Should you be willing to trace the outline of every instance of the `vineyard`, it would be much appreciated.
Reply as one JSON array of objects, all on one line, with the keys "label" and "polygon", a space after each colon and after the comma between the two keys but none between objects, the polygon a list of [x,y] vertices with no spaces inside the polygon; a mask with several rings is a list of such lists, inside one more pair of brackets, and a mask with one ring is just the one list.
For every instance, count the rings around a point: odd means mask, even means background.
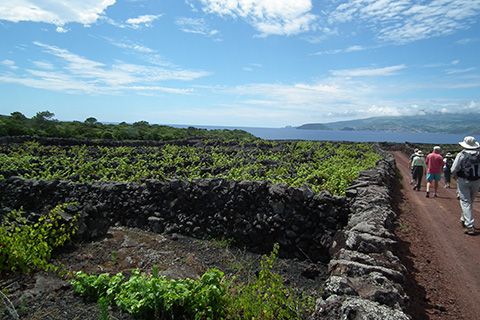
[{"label": "vineyard", "polygon": [[187,180],[219,178],[236,181],[266,181],[276,184],[284,184],[294,187],[307,187],[316,193],[325,190],[337,195],[343,195],[346,189],[357,176],[360,171],[374,167],[380,156],[370,144],[351,143],[317,142],[298,141],[294,142],[274,142],[268,141],[229,143],[222,143],[212,140],[205,140],[194,145],[182,145],[168,144],[157,147],[140,146],[136,147],[126,146],[117,147],[95,146],[52,146],[42,145],[37,142],[4,145],[0,145],[0,181],[12,176],[19,176],[29,179],[56,180],[66,180],[85,183],[100,181],[140,182],[146,179],[155,179],[163,181],[175,179],[183,179]]}]

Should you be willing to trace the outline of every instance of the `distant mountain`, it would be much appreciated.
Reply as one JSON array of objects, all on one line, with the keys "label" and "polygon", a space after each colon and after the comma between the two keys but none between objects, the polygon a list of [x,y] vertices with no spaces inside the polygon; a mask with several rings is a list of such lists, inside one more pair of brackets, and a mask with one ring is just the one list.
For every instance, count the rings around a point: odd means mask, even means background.
[{"label": "distant mountain", "polygon": [[312,123],[301,125],[296,129],[317,130],[340,130],[357,131],[361,130],[411,132],[436,132],[451,133],[455,134],[460,133],[480,134],[480,113],[453,113],[443,114],[433,114],[410,116],[375,117],[363,119],[325,123]]}]

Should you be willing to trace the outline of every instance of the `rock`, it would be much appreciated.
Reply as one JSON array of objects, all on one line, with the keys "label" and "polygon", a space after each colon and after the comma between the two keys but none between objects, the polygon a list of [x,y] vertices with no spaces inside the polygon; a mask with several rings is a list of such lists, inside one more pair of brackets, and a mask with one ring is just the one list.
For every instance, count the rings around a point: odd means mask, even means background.
[{"label": "rock", "polygon": [[69,285],[68,282],[64,281],[57,277],[41,273],[40,273],[35,276],[35,284],[34,288],[30,290],[31,294],[35,296],[43,293],[47,293],[61,289],[66,287]]},{"label": "rock", "polygon": [[332,275],[345,275],[351,277],[360,277],[366,275],[371,272],[377,272],[399,283],[403,283],[404,279],[404,276],[401,272],[383,267],[374,265],[369,265],[357,262],[345,260],[331,260],[329,264],[329,270]]},{"label": "rock", "polygon": [[316,309],[310,320],[338,320],[342,319],[369,320],[411,320],[411,318],[402,311],[400,310],[381,305],[379,303],[357,297],[332,295],[326,299],[321,298],[317,300]]},{"label": "rock", "polygon": [[285,196],[286,191],[286,187],[283,185],[278,184],[274,184],[270,186],[269,190],[269,194],[273,196]]},{"label": "rock", "polygon": [[352,287],[348,277],[331,275],[327,280],[324,285],[323,297],[328,297],[334,295],[357,295],[356,291]]},{"label": "rock", "polygon": [[273,213],[276,215],[283,214],[283,213],[285,209],[285,204],[283,202],[279,201],[274,201],[269,205],[271,205]]},{"label": "rock", "polygon": [[391,248],[396,242],[392,239],[375,236],[367,233],[362,233],[354,231],[348,231],[343,234],[346,238],[345,243],[346,248],[353,250],[359,251],[365,253],[377,253],[382,252]]},{"label": "rock", "polygon": [[162,233],[164,230],[164,221],[163,219],[156,216],[151,216],[147,218],[150,228],[152,231],[158,233]]},{"label": "rock", "polygon": [[318,265],[311,263],[313,264],[309,264],[301,273],[302,276],[308,279],[314,279],[320,275],[321,270],[318,266]]}]

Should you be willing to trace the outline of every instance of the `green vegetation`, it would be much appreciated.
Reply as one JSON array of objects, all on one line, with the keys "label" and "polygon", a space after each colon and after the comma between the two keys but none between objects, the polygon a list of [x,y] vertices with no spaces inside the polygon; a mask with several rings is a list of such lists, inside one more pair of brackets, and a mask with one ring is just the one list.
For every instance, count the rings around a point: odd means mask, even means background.
[{"label": "green vegetation", "polygon": [[249,141],[257,139],[252,135],[242,130],[213,130],[199,129],[191,127],[184,129],[161,125],[151,125],[145,121],[140,121],[130,124],[123,122],[119,124],[104,124],[91,117],[88,118],[83,122],[78,121],[66,122],[59,121],[54,119],[54,114],[48,111],[39,112],[30,119],[19,112],[13,112],[10,116],[0,115],[0,136],[15,136],[24,135],[48,137],[91,139],[137,140],[160,140],[165,141],[183,139],[197,137],[213,138],[223,140],[247,140]]},{"label": "green vegetation", "polygon": [[59,205],[54,208],[47,214],[41,216],[37,222],[29,222],[21,210],[15,210],[11,211],[4,216],[0,228],[0,272],[9,271],[14,272],[19,271],[25,273],[37,270],[56,270],[57,268],[49,262],[53,250],[63,245],[70,240],[77,229],[76,221],[77,217],[72,217],[67,221],[61,216],[65,208],[73,204],[67,203]]},{"label": "green vegetation", "polygon": [[181,146],[170,144],[159,147],[48,146],[44,146],[34,142],[6,145],[0,145],[0,180],[15,175],[31,179],[44,179],[48,180],[59,179],[83,182],[106,181],[138,182],[147,179],[169,180],[174,179],[221,178],[237,181],[268,181],[272,183],[282,183],[295,187],[307,186],[315,192],[325,190],[341,195],[362,170],[374,167],[380,157],[370,144],[354,143],[311,142],[304,141],[292,142],[280,142],[258,141],[254,143],[220,143],[205,139],[202,144],[197,146]]},{"label": "green vegetation", "polygon": [[285,285],[281,276],[272,271],[273,267],[278,255],[278,244],[269,256],[264,256],[261,262],[261,268],[258,276],[246,284],[238,283],[233,279],[228,281],[219,269],[210,269],[197,280],[189,279],[169,279],[158,275],[158,270],[154,269],[151,275],[143,273],[134,269],[128,279],[121,273],[112,276],[108,274],[90,275],[79,271],[71,282],[76,293],[91,301],[98,301],[105,311],[105,304],[114,305],[139,319],[229,319],[233,320],[250,319],[277,320],[302,319],[314,309],[313,297],[300,296]]},{"label": "green vegetation", "polygon": [[315,304],[314,297],[298,294],[286,286],[282,277],[273,271],[273,268],[278,256],[279,245],[275,244],[273,250],[269,256],[264,256],[261,261],[260,270],[257,277],[252,281],[246,284],[238,284],[230,288],[230,299],[228,307],[228,311],[229,319],[255,319],[276,320],[303,319],[312,312]]}]

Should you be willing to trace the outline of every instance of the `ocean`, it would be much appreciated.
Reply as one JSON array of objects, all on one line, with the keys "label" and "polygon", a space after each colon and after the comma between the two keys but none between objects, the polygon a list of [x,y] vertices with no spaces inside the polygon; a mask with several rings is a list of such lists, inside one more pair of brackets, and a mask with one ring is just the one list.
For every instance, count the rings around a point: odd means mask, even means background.
[{"label": "ocean", "polygon": [[244,127],[214,126],[179,125],[170,125],[179,128],[193,127],[212,130],[213,129],[238,129],[246,131],[260,138],[270,140],[307,140],[330,141],[368,142],[390,142],[403,143],[407,142],[414,143],[443,144],[456,144],[464,138],[469,133],[463,134],[429,133],[395,132],[381,131],[351,131],[329,130],[307,130],[292,128],[266,128]]}]

